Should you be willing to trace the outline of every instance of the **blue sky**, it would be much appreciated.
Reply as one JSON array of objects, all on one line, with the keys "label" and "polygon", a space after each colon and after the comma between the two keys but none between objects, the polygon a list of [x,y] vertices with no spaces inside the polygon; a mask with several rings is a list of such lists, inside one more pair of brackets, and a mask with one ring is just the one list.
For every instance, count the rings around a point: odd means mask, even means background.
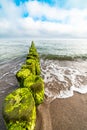
[{"label": "blue sky", "polygon": [[0,0],[0,38],[16,38],[14,37],[21,38],[21,37],[28,38],[87,38],[87,0],[44,0]]}]

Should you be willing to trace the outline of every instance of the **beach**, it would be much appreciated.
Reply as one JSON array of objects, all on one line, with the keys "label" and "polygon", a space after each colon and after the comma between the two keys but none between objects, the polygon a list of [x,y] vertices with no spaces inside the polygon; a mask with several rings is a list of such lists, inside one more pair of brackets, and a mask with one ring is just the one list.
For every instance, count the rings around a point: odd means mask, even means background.
[{"label": "beach", "polygon": [[[72,97],[64,98],[58,98],[53,100],[52,98],[45,95],[44,103],[37,107],[37,117],[36,126],[35,130],[87,130],[87,94],[81,94],[74,92],[74,95]],[[2,107],[5,96],[9,94],[11,92],[17,88],[18,88],[18,83],[17,81],[14,73],[12,73],[13,68],[14,70],[14,65],[19,69],[21,65],[22,62],[23,64],[23,61],[17,62],[15,60],[15,65],[14,62],[12,62],[8,65],[1,69],[2,70],[1,72],[3,73],[9,71],[9,75],[8,72],[0,81],[0,105],[0,126],[1,130],[6,130],[6,128],[4,120],[2,114],[3,109]],[[45,83],[45,88],[47,87]],[[11,69],[10,67],[11,64]],[[10,71],[8,70],[10,69]]]},{"label": "beach", "polygon": [[[61,100],[56,99],[52,104],[51,102],[50,112],[52,116],[51,115],[53,130],[87,130],[87,95],[84,95],[76,94],[72,97],[64,100],[62,99],[63,100],[59,99]],[[55,114],[52,114],[53,113]]]},{"label": "beach", "polygon": [[[49,41],[43,40],[45,41],[36,41],[36,46],[38,51],[40,55],[41,73],[41,75],[44,81],[45,85],[45,95],[44,102],[40,105],[37,108],[37,114],[36,125],[35,130],[87,130],[87,53],[86,55],[87,50],[87,46],[86,41],[84,43],[84,41],[77,40],[73,41],[67,40]],[[0,43],[1,50],[0,53],[1,57],[0,58],[0,130],[6,130],[5,122],[2,115],[4,98],[10,93],[19,87],[17,80],[15,76],[17,72],[25,62],[28,50],[30,43],[28,45],[28,41],[19,41],[13,40],[15,41],[2,40]],[[74,46],[77,42],[79,46]],[[82,43],[80,44],[79,45],[79,41]],[[42,43],[44,43],[44,47],[43,45]],[[22,47],[21,45],[22,42]]]},{"label": "beach", "polygon": [[85,94],[82,95],[78,93],[75,93],[74,96],[66,99],[56,99],[48,105],[48,104],[49,103],[45,102],[39,106],[37,113],[37,120],[36,129],[34,130],[87,130],[87,94],[83,95]]}]

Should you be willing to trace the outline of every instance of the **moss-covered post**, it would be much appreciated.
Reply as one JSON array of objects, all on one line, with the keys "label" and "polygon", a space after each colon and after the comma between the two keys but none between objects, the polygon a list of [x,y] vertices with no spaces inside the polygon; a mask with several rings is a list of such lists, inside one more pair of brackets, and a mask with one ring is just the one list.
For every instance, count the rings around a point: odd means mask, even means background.
[{"label": "moss-covered post", "polygon": [[34,130],[36,118],[36,111],[35,102],[31,92],[26,88],[20,88],[10,94],[5,98],[4,106],[4,110],[3,112],[4,118],[6,122],[7,128],[9,130]]},{"label": "moss-covered post", "polygon": [[17,79],[19,83],[20,88],[16,90],[10,94],[5,98],[3,109],[3,115],[6,122],[7,129],[10,130],[34,130],[36,119],[36,107],[43,102],[44,98],[44,84],[43,80],[41,76],[40,63],[39,55],[33,41],[32,41],[30,49],[29,47],[29,52],[27,56],[25,64],[23,64],[21,68],[16,74]]},{"label": "moss-covered post", "polygon": [[17,72],[16,76],[20,85],[21,88],[27,88],[31,91],[35,101],[35,104],[38,105],[43,102],[44,96],[44,84],[43,80],[41,76],[41,72],[40,65],[39,55],[33,41],[32,41],[30,49],[29,47],[29,52],[27,56],[26,63],[22,65],[22,66],[19,72]]}]

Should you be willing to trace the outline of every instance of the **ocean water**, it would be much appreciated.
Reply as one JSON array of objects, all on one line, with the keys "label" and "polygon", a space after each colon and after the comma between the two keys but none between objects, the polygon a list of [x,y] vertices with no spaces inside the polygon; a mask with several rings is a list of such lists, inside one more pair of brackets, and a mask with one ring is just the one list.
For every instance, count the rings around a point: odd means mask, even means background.
[{"label": "ocean water", "polygon": [[[74,92],[77,92],[82,94],[86,94],[87,92],[87,40],[85,39],[69,39],[63,40],[65,39],[61,39],[59,40],[34,40],[35,44],[40,55],[41,68],[42,72],[42,77],[44,78],[45,86],[45,94],[47,97],[47,99],[52,101],[53,100],[56,98],[68,98],[74,95]],[[2,95],[8,90],[6,89],[11,89],[11,87],[17,86],[18,83],[17,82],[15,76],[16,72],[20,69],[21,66],[24,62],[30,46],[31,42],[31,40],[24,39],[20,40],[16,39],[0,39],[0,95]]]}]

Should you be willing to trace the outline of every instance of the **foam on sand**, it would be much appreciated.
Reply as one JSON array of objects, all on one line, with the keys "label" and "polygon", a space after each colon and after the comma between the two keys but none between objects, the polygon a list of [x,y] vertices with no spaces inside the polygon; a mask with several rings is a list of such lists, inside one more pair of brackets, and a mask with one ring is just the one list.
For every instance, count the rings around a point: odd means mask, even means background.
[{"label": "foam on sand", "polygon": [[86,63],[83,62],[87,62],[87,61],[81,62],[77,61],[79,62],[73,61],[74,62],[67,61],[63,62],[65,61],[61,61],[55,60],[57,61],[49,60],[41,60],[42,68],[42,76],[44,77],[45,85],[45,95],[47,95],[47,97],[52,98],[53,101],[56,98],[66,98],[70,97],[74,95],[74,91],[78,92],[79,93],[83,94],[87,93],[87,80]]}]

